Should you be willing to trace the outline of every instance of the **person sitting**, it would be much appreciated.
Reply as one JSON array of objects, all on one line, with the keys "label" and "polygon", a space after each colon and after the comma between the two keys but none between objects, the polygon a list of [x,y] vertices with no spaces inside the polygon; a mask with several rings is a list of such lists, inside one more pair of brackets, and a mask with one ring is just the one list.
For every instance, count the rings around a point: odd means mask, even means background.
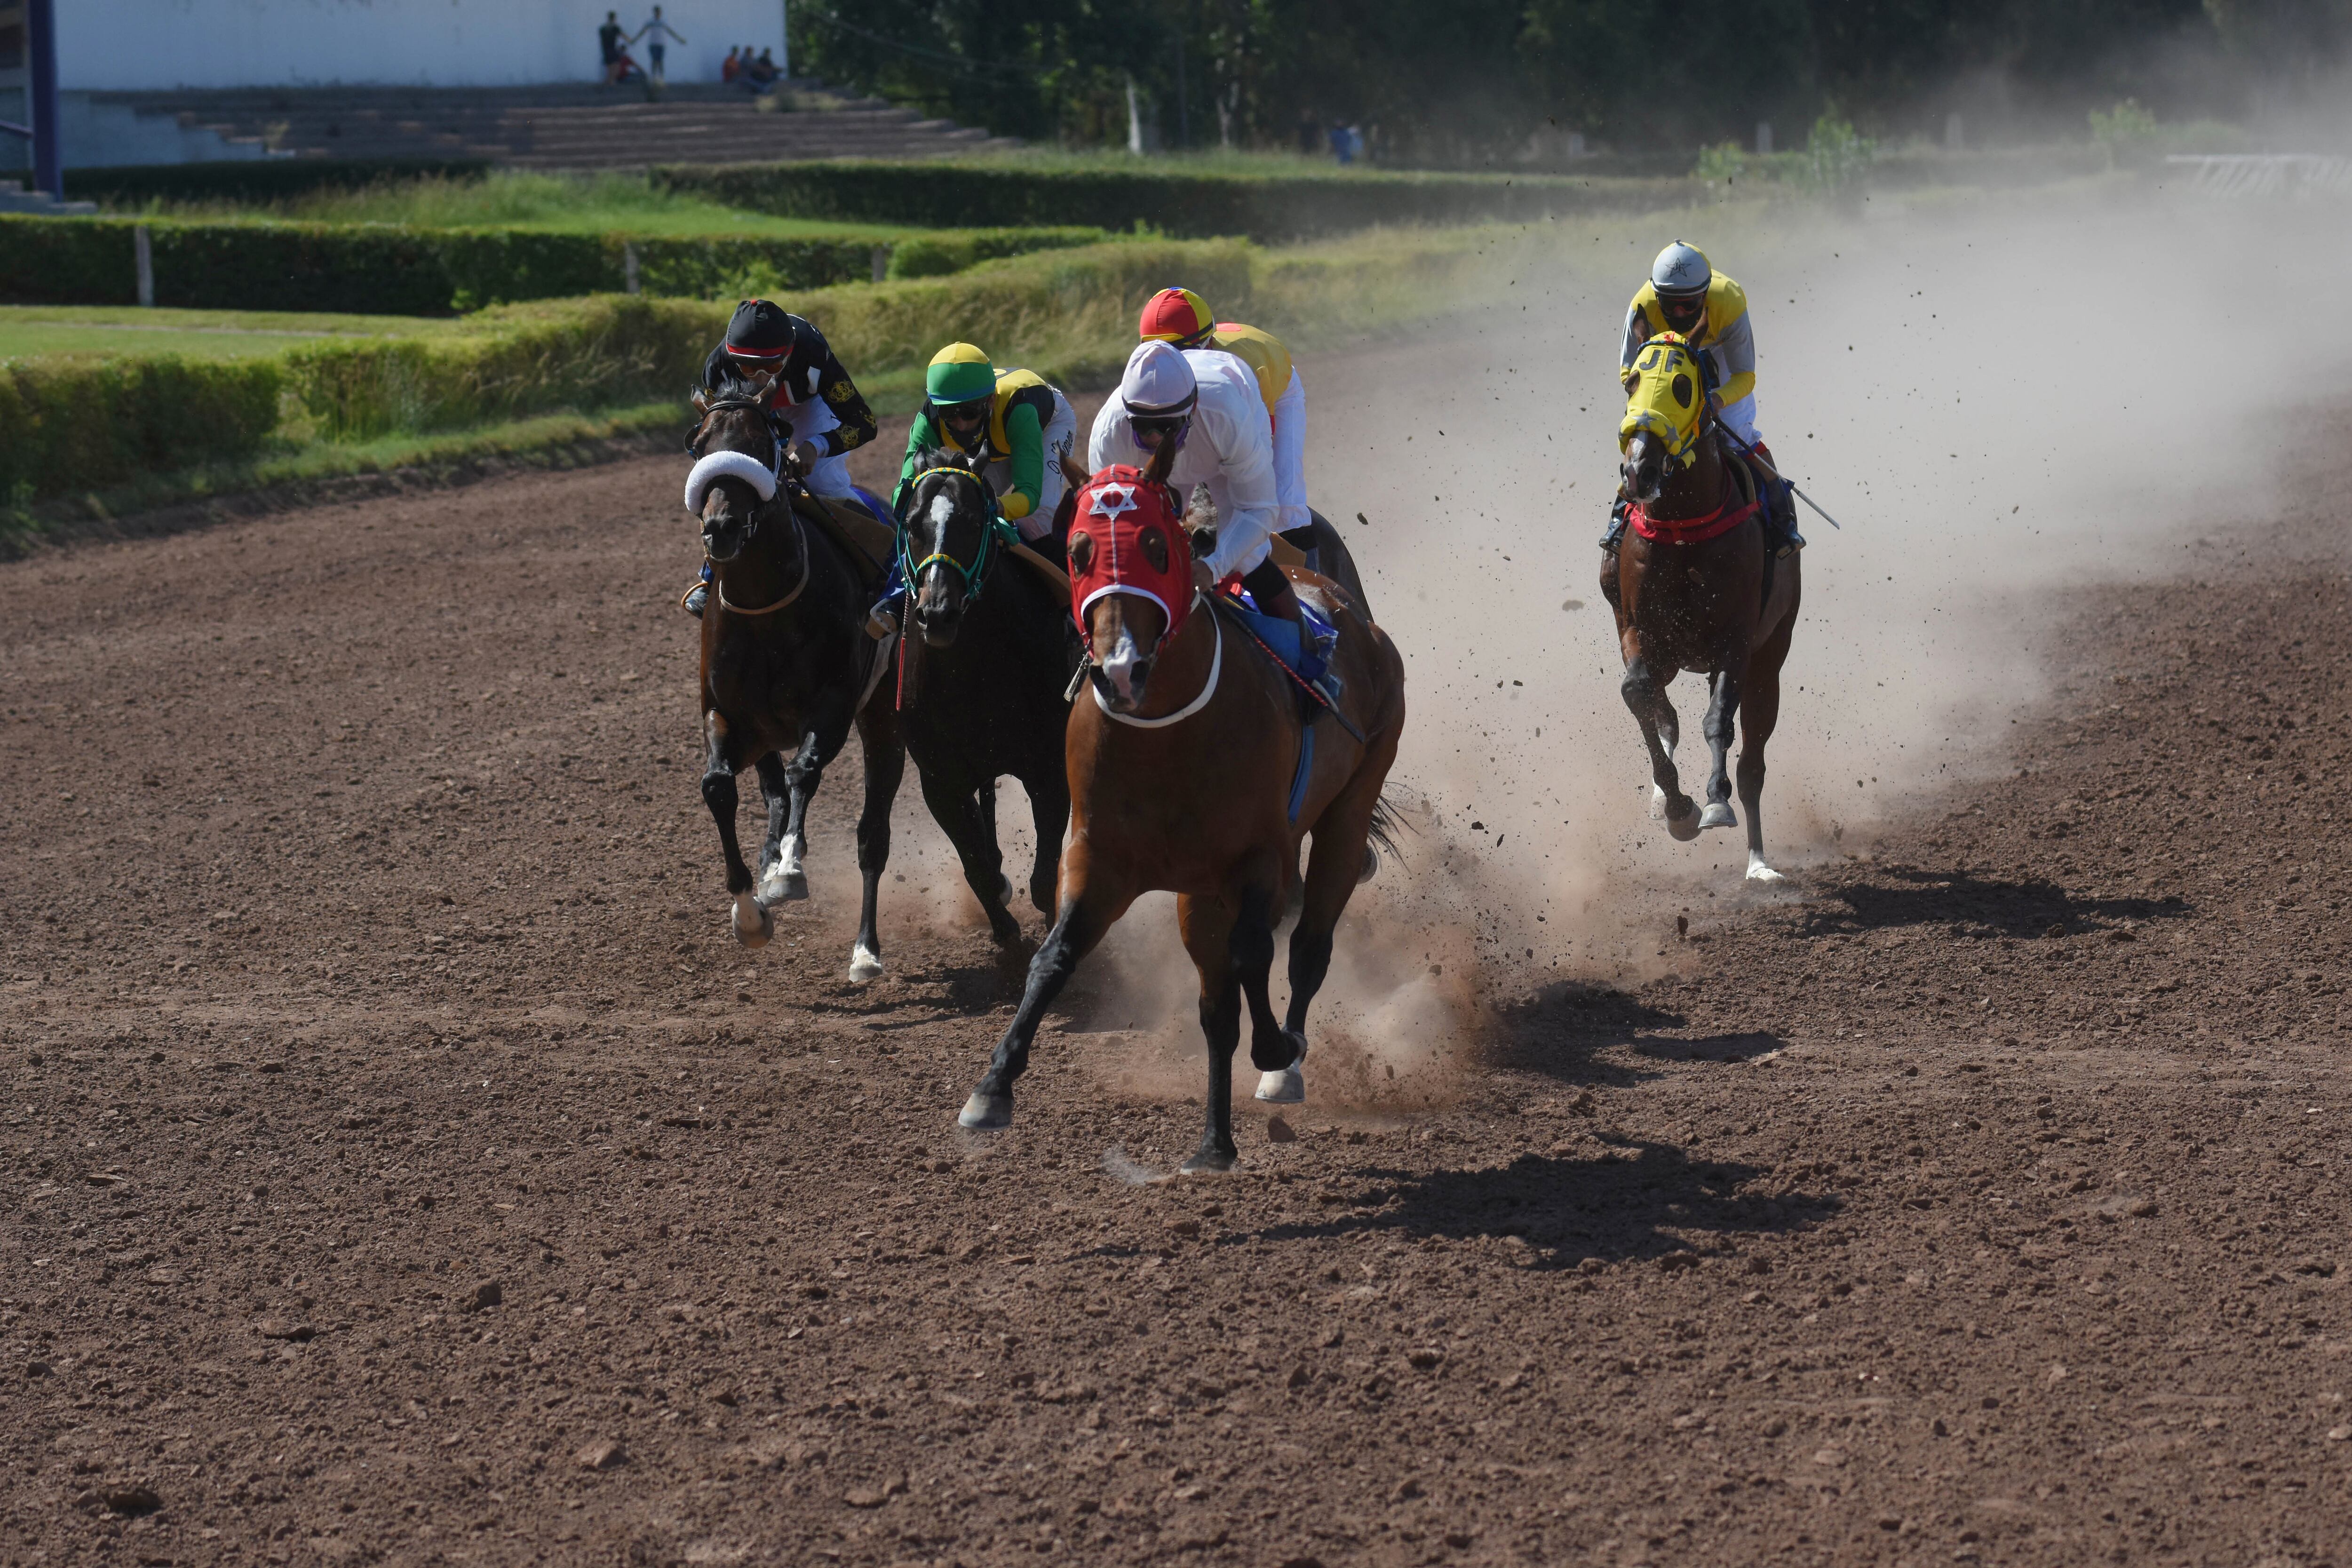
[{"label": "person sitting", "polygon": [[1190,289],[1170,287],[1146,301],[1139,324],[1139,335],[1144,342],[1167,342],[1181,350],[1210,348],[1231,353],[1250,368],[1271,422],[1278,512],[1276,529],[1315,563],[1312,516],[1306,496],[1303,468],[1306,407],[1303,382],[1286,348],[1268,332],[1236,322],[1219,322],[1202,297]]},{"label": "person sitting", "polygon": [[774,83],[779,79],[781,73],[772,58],[772,49],[761,48],[758,59],[750,66],[750,74],[754,81],[763,86]]},{"label": "person sitting", "polygon": [[[820,331],[813,324],[768,300],[748,300],[738,305],[721,342],[708,355],[701,377],[705,390],[724,395],[756,372],[774,375],[777,390],[770,418],[777,437],[779,467],[787,459],[797,466],[803,485],[812,495],[867,509],[852,485],[845,454],[873,439],[879,429],[875,415]],[[706,561],[699,582],[682,603],[698,617],[705,610],[711,568]]]},{"label": "person sitting", "polygon": [[730,47],[721,64],[721,84],[733,84],[740,72],[740,63],[737,47]]}]

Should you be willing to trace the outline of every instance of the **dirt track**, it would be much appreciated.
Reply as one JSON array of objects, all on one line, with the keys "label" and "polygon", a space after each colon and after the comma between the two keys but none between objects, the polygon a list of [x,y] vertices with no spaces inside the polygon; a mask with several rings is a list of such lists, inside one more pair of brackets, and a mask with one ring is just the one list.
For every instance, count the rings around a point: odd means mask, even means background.
[{"label": "dirt track", "polygon": [[[2189,581],[2096,593],[2053,645],[2059,707],[2020,730],[2015,777],[1937,800],[1872,855],[1810,871],[1801,903],[1696,923],[1667,979],[1501,993],[1479,1069],[1444,1107],[1411,1118],[1307,1111],[1286,1144],[1253,1112],[1237,1178],[1135,1185],[1191,1146],[1197,1110],[1120,1083],[1118,1037],[1048,1030],[1013,1133],[978,1141],[950,1122],[1018,984],[976,929],[900,921],[885,981],[852,989],[823,918],[754,958],[725,939],[711,836],[693,785],[688,635],[668,599],[695,561],[669,458],[352,505],[0,568],[0,921],[1,1339],[0,1563],[1004,1563],[1043,1553],[1091,1563],[2345,1563],[2352,1520],[2342,873],[2351,833],[2329,801],[2347,745],[2342,488],[2298,493],[2284,521],[2203,552]],[[849,765],[819,798],[818,900],[848,900]]]}]

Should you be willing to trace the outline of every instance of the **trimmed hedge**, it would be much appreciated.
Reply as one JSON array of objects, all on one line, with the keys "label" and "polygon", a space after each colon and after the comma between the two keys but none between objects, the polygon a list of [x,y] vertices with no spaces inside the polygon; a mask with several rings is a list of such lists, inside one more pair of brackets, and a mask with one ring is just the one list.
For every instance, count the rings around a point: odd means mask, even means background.
[{"label": "trimmed hedge", "polygon": [[1263,243],[1276,243],[1383,225],[1453,225],[1653,210],[1691,200],[1695,188],[1687,179],[1377,173],[1281,175],[1215,174],[1140,167],[1131,172],[1003,167],[950,163],[834,162],[659,167],[651,172],[656,184],[751,210],[797,217],[951,226],[1076,224],[1124,232],[1139,224],[1179,237],[1243,236]]},{"label": "trimmed hedge", "polygon": [[488,159],[415,159],[353,160],[302,158],[267,158],[167,164],[72,168],[65,174],[69,196],[114,203],[231,201],[260,204],[298,198],[325,191],[359,190],[380,182],[437,177],[451,180],[479,178],[495,167]]},{"label": "trimmed hedge", "polygon": [[271,361],[200,362],[167,356],[95,362],[71,360],[0,363],[0,495],[11,502],[115,486],[142,472],[171,471],[211,460],[249,456],[279,423],[283,369]]},{"label": "trimmed hedge", "polygon": [[[871,279],[875,246],[867,239],[634,237],[491,228],[438,230],[371,225],[158,221],[148,221],[158,305],[441,316],[497,303],[578,296],[623,287],[629,247],[637,254],[640,287],[648,293],[692,298],[738,297],[747,289],[808,289]],[[135,303],[134,219],[0,216],[0,296],[16,302],[79,304]],[[1099,242],[1099,230],[1056,228],[923,237],[909,264],[920,277],[984,258]]]}]

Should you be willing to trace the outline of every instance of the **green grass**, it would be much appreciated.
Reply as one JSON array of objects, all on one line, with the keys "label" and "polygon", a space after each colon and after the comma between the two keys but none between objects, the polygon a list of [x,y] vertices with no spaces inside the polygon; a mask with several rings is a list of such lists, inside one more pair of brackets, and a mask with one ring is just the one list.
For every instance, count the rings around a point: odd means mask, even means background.
[{"label": "green grass", "polygon": [[656,190],[642,176],[611,174],[568,175],[500,170],[480,179],[427,178],[385,182],[352,191],[329,190],[269,204],[152,201],[123,210],[147,216],[223,221],[289,220],[405,226],[426,228],[504,227],[530,231],[700,237],[718,236],[786,238],[828,237],[886,242],[915,231],[908,227],[786,218],[740,211],[698,196]]},{"label": "green grass", "polygon": [[227,360],[268,356],[301,342],[341,336],[436,336],[457,329],[458,322],[409,317],[232,311],[92,306],[0,306],[0,359],[53,356],[102,357],[176,353],[190,359]]}]

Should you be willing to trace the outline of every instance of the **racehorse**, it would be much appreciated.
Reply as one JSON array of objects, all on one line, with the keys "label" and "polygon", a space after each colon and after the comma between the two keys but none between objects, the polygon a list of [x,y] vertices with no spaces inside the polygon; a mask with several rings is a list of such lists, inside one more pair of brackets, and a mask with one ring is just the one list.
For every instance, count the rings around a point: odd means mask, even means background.
[{"label": "racehorse", "polygon": [[994,495],[979,461],[943,450],[925,451],[899,505],[900,558],[908,587],[896,697],[899,726],[932,816],[955,847],[966,879],[1001,945],[1013,946],[1020,938],[995,830],[996,781],[1008,773],[1020,781],[1030,800],[1037,842],[1028,893],[1035,909],[1050,915],[1070,801],[1062,755],[1070,707],[1066,688],[1076,652],[1063,609],[1067,584],[1051,585],[1044,573],[1012,558],[1012,530],[997,517]]},{"label": "racehorse", "polygon": [[[1247,999],[1261,1100],[1303,1100],[1306,1014],[1329,967],[1333,930],[1367,861],[1368,840],[1386,831],[1380,795],[1397,750],[1404,716],[1402,664],[1392,643],[1330,580],[1292,568],[1297,591],[1340,627],[1333,661],[1344,681],[1341,715],[1301,722],[1299,685],[1214,593],[1194,590],[1192,545],[1164,478],[1175,453],[1165,442],[1143,474],[1115,467],[1093,477],[1078,496],[1068,540],[1074,600],[1087,655],[1088,697],[1073,707],[1065,754],[1074,809],[1055,923],[1033,961],[1021,1005],[959,1119],[966,1128],[1005,1127],[1041,1017],[1083,959],[1142,892],[1175,891],[1181,938],[1199,974],[1199,1015],[1210,1052],[1205,1130],[1185,1171],[1225,1171],[1235,1162],[1230,1098],[1242,1001]],[[1290,944],[1286,1018],[1277,1023],[1268,995],[1276,914],[1297,875],[1301,839],[1312,833],[1301,910]]]},{"label": "racehorse", "polygon": [[[746,948],[761,948],[772,937],[774,904],[808,897],[804,868],[806,808],[855,721],[865,763],[865,799],[856,831],[863,901],[848,975],[858,982],[882,972],[876,922],[878,886],[889,851],[889,812],[903,773],[905,752],[890,702],[866,700],[887,667],[887,650],[863,631],[868,594],[847,552],[826,529],[808,527],[799,509],[815,505],[801,489],[768,420],[776,388],[772,373],[729,382],[718,396],[694,393],[698,421],[688,448],[697,459],[685,493],[716,575],[701,627],[700,697],[708,761],[700,786],[724,847],[734,934]],[[737,772],[754,763],[768,808],[768,827],[757,879],[742,858],[737,837]]]},{"label": "racehorse", "polygon": [[[1621,424],[1622,490],[1631,502],[1629,525],[1613,563],[1604,557],[1602,590],[1614,610],[1624,668],[1622,693],[1642,729],[1654,771],[1654,803],[1675,840],[1688,841],[1706,829],[1738,826],[1726,764],[1735,717],[1741,726],[1738,791],[1747,813],[1748,879],[1765,884],[1785,880],[1764,858],[1760,813],[1767,742],[1778,720],[1780,670],[1789,652],[1801,597],[1800,556],[1773,560],[1767,553],[1757,480],[1747,466],[1727,455],[1698,364],[1680,336],[1667,332],[1645,343],[1629,374],[1627,410]],[[1679,722],[1666,689],[1683,668],[1707,673],[1712,697],[1702,727],[1713,758],[1703,811],[1683,792],[1674,761]]]}]

